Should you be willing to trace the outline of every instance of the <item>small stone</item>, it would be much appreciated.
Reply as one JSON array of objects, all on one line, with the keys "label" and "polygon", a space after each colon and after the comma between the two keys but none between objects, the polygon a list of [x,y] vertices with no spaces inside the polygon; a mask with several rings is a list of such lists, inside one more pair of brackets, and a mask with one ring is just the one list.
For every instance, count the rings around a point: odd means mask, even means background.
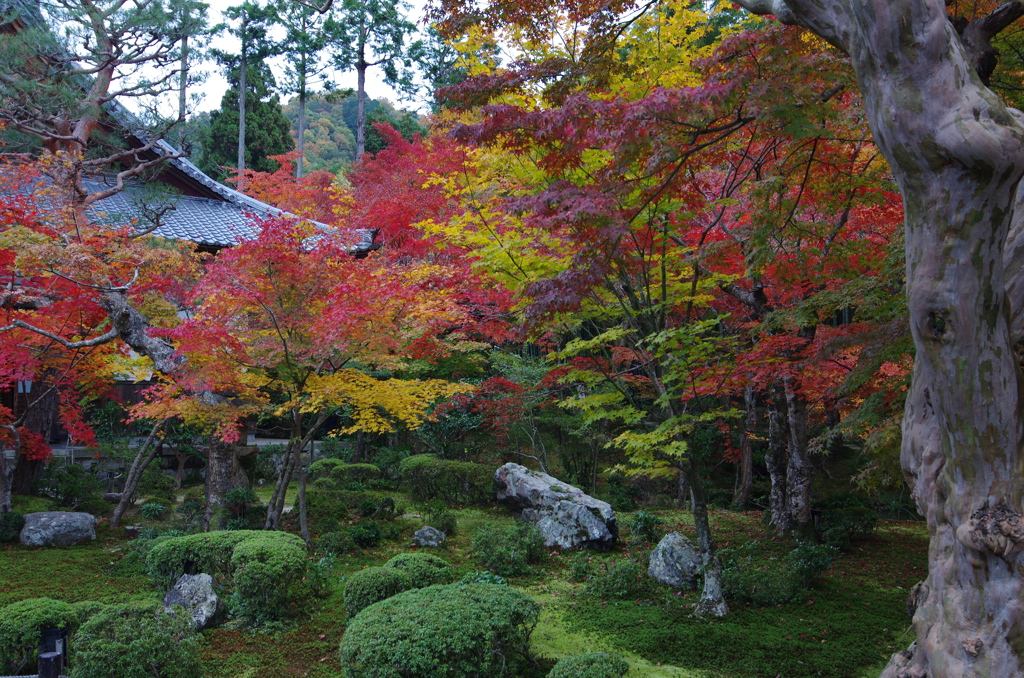
[{"label": "small stone", "polygon": [[26,546],[69,546],[87,541],[96,540],[95,527],[97,520],[92,514],[78,512],[38,512],[25,515],[25,524],[20,534],[20,542]]},{"label": "small stone", "polygon": [[173,613],[173,606],[180,606],[186,609],[192,617],[194,627],[197,631],[217,625],[222,617],[223,605],[213,589],[213,579],[209,574],[186,575],[180,577],[172,590],[167,593],[164,600],[165,613]]},{"label": "small stone", "polygon": [[416,545],[424,547],[439,547],[446,539],[445,533],[431,526],[424,526],[415,532],[413,536],[413,541]]},{"label": "small stone", "polygon": [[702,564],[702,559],[699,552],[686,537],[678,533],[674,532],[664,536],[651,554],[649,562],[648,575],[659,582],[678,588],[695,589]]}]

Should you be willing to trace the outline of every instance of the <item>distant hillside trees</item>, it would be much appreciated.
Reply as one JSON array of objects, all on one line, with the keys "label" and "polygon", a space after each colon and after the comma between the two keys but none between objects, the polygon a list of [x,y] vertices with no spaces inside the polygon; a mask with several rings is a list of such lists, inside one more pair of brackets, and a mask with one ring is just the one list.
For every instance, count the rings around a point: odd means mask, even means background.
[{"label": "distant hillside trees", "polygon": [[[306,104],[307,129],[305,140],[305,156],[307,171],[321,169],[337,174],[346,170],[355,160],[355,136],[357,121],[357,100],[355,94],[339,99],[328,96],[310,96]],[[386,140],[378,134],[372,122],[388,122],[408,140],[416,134],[424,134],[426,130],[414,114],[396,108],[385,100],[367,99],[366,107],[368,127],[366,153],[376,153],[386,147]],[[284,114],[291,124],[292,131],[296,130],[299,109],[297,96],[283,107]]]}]

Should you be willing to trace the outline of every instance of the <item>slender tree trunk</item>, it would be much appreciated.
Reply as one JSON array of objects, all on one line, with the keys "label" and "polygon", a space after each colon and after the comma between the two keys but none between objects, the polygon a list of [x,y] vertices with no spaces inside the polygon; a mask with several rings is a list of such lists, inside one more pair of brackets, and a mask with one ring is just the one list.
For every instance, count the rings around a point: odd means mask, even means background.
[{"label": "slender tree trunk", "polygon": [[189,457],[189,453],[184,453],[179,450],[175,450],[175,456],[178,463],[176,471],[176,478],[175,489],[180,490],[183,483],[183,478],[185,470],[185,466]]},{"label": "slender tree trunk", "polygon": [[[7,461],[5,450],[0,445],[0,515],[12,511],[12,494],[13,464]],[[19,433],[16,426],[11,425],[2,426],[10,433],[12,440],[12,447],[15,453],[14,461],[16,462],[21,446]]]},{"label": "slender tree trunk", "polygon": [[357,66],[357,101],[356,144],[356,162],[360,159],[365,150],[366,122],[365,99],[365,84],[367,64],[361,59]]},{"label": "slender tree trunk", "polygon": [[306,492],[307,474],[306,469],[307,465],[301,459],[301,453],[300,451],[298,500],[300,521],[300,534],[309,549],[313,549],[313,543],[309,532],[307,508],[306,503]]},{"label": "slender tree trunk", "polygon": [[704,486],[699,474],[699,467],[695,459],[691,456],[689,466],[689,471],[694,520],[702,561],[704,582],[700,600],[696,609],[697,614],[724,617],[728,612],[728,607],[724,597],[721,565],[717,555],[709,520]]},{"label": "slender tree trunk", "polygon": [[753,474],[753,438],[755,434],[757,418],[756,413],[756,402],[753,384],[748,384],[744,392],[745,416],[744,430],[741,437],[740,450],[739,477],[739,483],[733,498],[733,504],[738,507],[743,507],[748,501],[752,490]]},{"label": "slender tree trunk", "polygon": [[290,440],[286,448],[271,497],[268,503],[267,514],[264,527],[265,530],[277,529],[279,523],[280,513],[284,504],[284,499],[287,491],[287,487],[290,477],[290,470],[292,463],[294,441]]},{"label": "slender tree trunk", "polygon": [[166,420],[162,420],[155,425],[145,441],[139,448],[126,476],[121,496],[110,520],[110,527],[115,528],[119,527],[122,518],[127,509],[131,506],[131,501],[145,470],[157,455],[158,446],[154,444]]},{"label": "slender tree trunk", "polygon": [[238,149],[236,166],[238,170],[238,188],[241,192],[244,188],[244,181],[242,172],[245,168],[246,124],[247,66],[247,47],[246,43],[248,20],[247,15],[243,13],[241,21],[242,44],[240,54],[238,102],[239,113]]},{"label": "slender tree trunk", "polygon": [[297,178],[302,178],[304,174],[304,146],[306,127],[306,81],[305,77],[306,61],[306,54],[301,55],[300,71],[298,124],[297,137],[297,147],[298,155],[296,165],[296,174]]},{"label": "slender tree trunk", "polygon": [[189,53],[188,40],[188,36],[184,35],[181,41],[181,55],[179,71],[179,81],[178,122],[184,123],[187,117],[187,94],[188,72],[188,57]]},{"label": "slender tree trunk", "polygon": [[779,533],[788,533],[792,527],[788,510],[787,487],[787,446],[786,439],[788,430],[785,414],[781,408],[782,403],[777,394],[770,394],[768,401],[769,433],[769,444],[766,456],[766,465],[770,480],[769,507],[770,522]]}]

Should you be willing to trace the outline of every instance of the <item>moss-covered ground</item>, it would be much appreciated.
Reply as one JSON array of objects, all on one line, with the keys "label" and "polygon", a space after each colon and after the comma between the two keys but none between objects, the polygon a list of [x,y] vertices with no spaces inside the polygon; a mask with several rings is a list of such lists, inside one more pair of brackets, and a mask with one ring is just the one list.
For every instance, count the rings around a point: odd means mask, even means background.
[{"label": "moss-covered ground", "polygon": [[[875,675],[891,654],[913,641],[905,606],[908,589],[925,575],[927,536],[922,523],[881,521],[875,534],[841,556],[819,585],[791,604],[765,608],[735,605],[723,620],[700,619],[691,615],[697,594],[653,586],[636,600],[601,600],[583,595],[582,586],[569,580],[569,561],[574,554],[555,551],[533,574],[510,582],[541,602],[543,612],[532,642],[542,668],[565,656],[602,649],[622,653],[631,663],[630,677],[787,678],[815,677],[860,678]],[[290,629],[269,633],[226,628],[207,631],[203,662],[207,678],[340,678],[337,649],[346,624],[339,581],[346,574],[381,563],[397,552],[410,550],[409,535],[422,522],[409,513],[397,522],[402,538],[337,559],[333,594],[308,618]],[[46,596],[70,601],[93,600],[109,602],[159,595],[144,576],[123,574],[116,564],[129,541],[123,530],[111,530],[101,521],[96,542],[75,547],[42,549],[8,545],[0,549],[0,605],[31,597]],[[483,526],[512,523],[506,511],[496,508],[465,508],[457,511],[459,533],[437,552],[463,573],[479,569],[471,554],[472,533]],[[793,545],[775,538],[766,530],[761,515],[719,511],[711,515],[719,544],[732,547],[757,539],[762,548],[783,553]],[[658,511],[668,528],[693,536],[692,517],[686,512]],[[624,545],[610,553],[593,555],[598,561],[646,556],[647,548]],[[34,500],[19,499],[18,511],[45,509]]]}]

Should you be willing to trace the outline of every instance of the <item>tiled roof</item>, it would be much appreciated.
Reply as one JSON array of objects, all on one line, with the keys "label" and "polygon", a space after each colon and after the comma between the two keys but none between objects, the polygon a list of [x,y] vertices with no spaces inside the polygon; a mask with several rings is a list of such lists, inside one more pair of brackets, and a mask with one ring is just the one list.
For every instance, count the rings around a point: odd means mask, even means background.
[{"label": "tiled roof", "polygon": [[[161,202],[175,207],[161,218],[162,225],[152,233],[162,237],[187,240],[209,247],[231,246],[257,233],[254,218],[273,216],[292,216],[280,210],[217,182],[184,157],[170,157],[160,171],[172,174],[196,193],[215,197],[198,197],[168,192],[160,198]],[[95,205],[91,212],[118,223],[127,223],[144,215],[139,203],[147,191],[140,185],[133,185]],[[121,129],[131,143],[144,148],[151,139],[139,118],[117,101],[111,101],[103,106],[110,121]],[[0,29],[14,25],[13,19],[19,19],[23,25],[45,27],[46,23],[40,12],[38,0],[0,0]],[[360,258],[381,247],[376,241],[377,229],[353,231],[351,253]],[[180,152],[165,140],[157,140],[151,153],[156,156],[177,156]],[[322,230],[331,229],[325,224],[313,222]],[[83,77],[82,87],[88,87],[90,80]],[[139,228],[149,227],[143,218]],[[96,187],[100,188],[100,180],[95,180]]]},{"label": "tiled roof", "polygon": [[[215,247],[231,246],[256,234],[253,216],[266,216],[273,208],[262,204],[241,206],[233,202],[165,193],[157,198],[162,203],[174,207],[161,216],[161,224],[152,234],[164,238],[188,240],[200,245]],[[91,211],[92,216],[100,217],[117,224],[123,224],[139,218],[142,211],[142,203],[153,198],[152,193],[137,185],[133,185],[120,192],[98,203]],[[150,224],[140,220],[138,228],[148,228]],[[89,182],[96,185],[96,190],[100,188],[99,182]]]}]

